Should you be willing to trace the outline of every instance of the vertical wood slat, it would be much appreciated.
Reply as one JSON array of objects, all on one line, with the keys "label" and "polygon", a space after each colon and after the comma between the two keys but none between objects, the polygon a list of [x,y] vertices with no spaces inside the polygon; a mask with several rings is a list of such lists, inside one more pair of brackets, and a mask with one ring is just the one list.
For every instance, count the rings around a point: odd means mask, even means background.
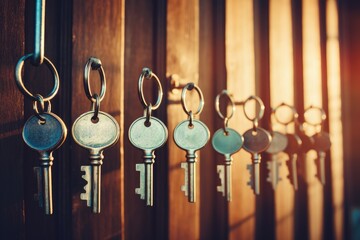
[{"label": "vertical wood slat", "polygon": [[[184,171],[180,167],[180,163],[185,161],[185,157],[186,153],[178,148],[173,141],[173,131],[177,124],[188,118],[181,108],[180,99],[180,91],[175,94],[169,93],[168,98],[169,104],[167,108],[168,118],[169,139],[168,143],[169,181],[169,221],[168,225],[169,231],[169,239],[200,239],[200,209],[199,178],[200,180],[199,171],[202,158],[198,153],[198,159],[196,172],[197,176],[196,183],[197,190],[196,203],[189,203],[186,197],[180,188],[184,183]],[[167,5],[167,33],[166,70],[168,75],[173,74],[177,74],[188,82],[198,83],[199,73],[199,0],[185,1],[168,0]]]},{"label": "vertical wood slat", "polygon": [[331,155],[331,161],[329,164],[331,168],[332,190],[332,202],[331,207],[333,215],[333,219],[334,239],[339,240],[344,238],[344,231],[343,227],[344,217],[344,172],[343,131],[343,127],[341,109],[342,109],[341,94],[340,62],[339,35],[339,22],[337,1],[331,0],[326,2],[326,26],[327,40],[326,44],[327,60],[327,80],[328,92],[328,108],[329,130],[332,142]]},{"label": "vertical wood slat", "polygon": [[[154,20],[156,6],[150,1],[125,1],[125,54],[124,58],[125,62],[124,93],[124,137],[123,144],[125,157],[124,158],[124,178],[125,216],[125,239],[139,239],[156,238],[157,216],[158,209],[166,207],[161,205],[161,201],[164,196],[159,196],[159,188],[163,188],[158,184],[161,179],[157,180],[159,176],[158,172],[166,160],[161,153],[162,148],[156,149],[155,154],[156,156],[154,166],[154,206],[150,207],[146,206],[146,202],[140,199],[139,195],[135,194],[135,188],[140,187],[140,175],[135,168],[135,164],[139,163],[143,163],[143,152],[132,146],[128,139],[128,130],[132,122],[139,117],[143,116],[144,110],[138,98],[137,89],[138,79],[141,73],[143,67],[150,67],[163,83],[163,80],[155,68],[156,48],[155,38],[156,32]],[[151,102],[151,94],[156,87],[152,88],[153,84],[152,80],[144,80],[144,93],[148,102]],[[156,115],[159,110],[157,110],[152,113]],[[163,107],[164,103],[159,107]]]},{"label": "vertical wood slat", "polygon": [[[276,0],[272,0],[269,7],[270,21],[270,69],[270,104],[273,108],[284,102],[294,106],[294,89],[293,52],[292,37],[291,0],[286,0],[282,1]],[[288,162],[290,156],[284,153],[280,153],[272,156],[273,161],[281,163],[279,174],[282,180],[279,183],[274,193],[275,197],[275,217],[276,239],[294,239],[294,206],[295,198],[294,187],[290,182],[288,177],[289,173]],[[278,123],[272,118],[273,124],[273,130],[284,133],[285,127]],[[290,114],[288,112],[281,117],[288,119]],[[294,128],[287,127],[287,131],[294,132]]]},{"label": "vertical wood slat", "polygon": [[[320,42],[319,3],[310,0],[304,0],[302,5],[303,43],[303,60],[304,94],[304,103],[305,109],[311,105],[318,106],[323,106],[322,97],[321,55]],[[314,150],[312,150],[306,154],[305,168],[308,196],[308,211],[309,239],[321,239],[323,235],[323,205],[324,201],[323,196],[323,188],[320,182],[315,176],[317,172],[316,166],[314,160],[317,156]],[[308,129],[307,135],[311,135],[314,133],[313,129]]]},{"label": "vertical wood slat", "polygon": [[9,0],[0,2],[0,26],[1,30],[0,37],[0,43],[2,47],[0,49],[0,73],[1,77],[0,82],[0,94],[3,102],[0,106],[0,156],[2,160],[2,165],[0,175],[0,179],[2,183],[2,193],[0,197],[0,236],[5,239],[25,239],[24,204],[23,206],[24,193],[23,188],[25,184],[23,174],[23,144],[21,136],[21,132],[23,120],[23,99],[22,95],[15,85],[14,73],[15,64],[20,57],[24,54],[24,13],[25,1],[21,0],[15,1]]},{"label": "vertical wood slat", "polygon": [[[122,48],[123,32],[123,1],[119,0],[112,0],[105,3],[98,1],[73,1],[73,22],[72,83],[72,122],[81,114],[90,110],[90,103],[84,92],[83,83],[83,71],[85,63],[90,56],[97,56],[102,62],[107,80],[107,89],[105,97],[101,104],[101,110],[110,114],[122,125],[120,114],[121,108],[120,101],[123,97],[122,93],[123,83],[123,75],[122,62],[123,52]],[[104,151],[104,158],[102,168],[102,177],[101,214],[93,214],[87,206],[85,201],[80,200],[80,192],[83,192],[83,187],[85,183],[81,178],[80,165],[89,165],[89,152],[72,142],[72,157],[71,161],[73,190],[72,188],[72,221],[73,231],[72,238],[77,239],[84,238],[89,239],[120,238],[122,234],[121,224],[121,216],[123,213],[119,184],[121,180],[121,172],[122,162],[120,146],[124,140],[120,139],[118,143]],[[97,71],[92,71],[91,76],[92,92],[99,92],[99,79]]]},{"label": "vertical wood slat", "polygon": [[[234,101],[242,101],[252,94],[255,94],[255,72],[254,39],[253,5],[252,1],[233,1],[227,0],[226,5],[225,35],[226,53],[227,88],[234,96]],[[229,206],[228,212],[229,216],[229,239],[255,239],[255,197],[253,191],[247,184],[250,178],[250,174],[247,170],[247,165],[251,163],[250,155],[242,149],[241,151],[233,156],[233,199]],[[237,107],[235,115],[233,120],[229,122],[229,126],[241,133],[252,127],[252,124],[245,118],[241,107]]]}]

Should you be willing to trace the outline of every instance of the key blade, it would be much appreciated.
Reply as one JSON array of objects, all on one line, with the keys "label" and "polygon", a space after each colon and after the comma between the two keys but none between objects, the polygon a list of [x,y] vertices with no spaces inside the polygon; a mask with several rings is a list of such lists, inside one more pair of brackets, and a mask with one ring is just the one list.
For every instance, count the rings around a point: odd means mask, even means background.
[{"label": "key blade", "polygon": [[42,174],[41,167],[35,167],[33,168],[36,180],[37,186],[37,193],[34,194],[34,199],[39,202],[38,203],[40,208],[43,208],[44,199],[42,185]]},{"label": "key blade", "polygon": [[251,189],[254,190],[254,181],[253,176],[254,178],[253,173],[253,166],[252,164],[248,164],[247,167],[248,172],[250,173],[250,177],[248,182],[247,183],[248,187],[249,185]]},{"label": "key blade", "polygon": [[136,188],[135,191],[136,194],[140,195],[140,199],[145,200],[145,164],[141,163],[142,164],[137,164],[135,165],[136,169],[140,174],[140,184],[139,188]]},{"label": "key blade", "polygon": [[223,196],[225,196],[225,173],[224,166],[222,165],[217,165],[217,172],[219,176],[220,182],[220,184],[221,185],[217,186],[217,191],[221,193],[222,193]]},{"label": "key blade", "polygon": [[181,168],[185,169],[184,170],[184,185],[181,186],[181,191],[183,191],[186,197],[187,195],[188,197],[189,192],[188,185],[189,187],[188,176],[188,163],[186,162],[182,162],[181,164]]},{"label": "key blade", "polygon": [[85,193],[81,193],[80,195],[80,199],[86,201],[88,207],[91,207],[92,204],[91,199],[91,166],[81,166],[81,171],[85,172],[84,173],[82,176],[82,177],[86,182],[85,186],[84,187]]},{"label": "key blade", "polygon": [[322,151],[319,151],[318,154],[319,165],[318,170],[318,175],[323,186],[324,184],[325,186],[326,181],[325,176],[325,163],[326,153]]},{"label": "key blade", "polygon": [[279,182],[282,180],[279,175],[281,164],[282,166],[281,162],[279,162],[275,159],[272,160],[267,162],[267,167],[269,170],[269,172],[268,176],[267,181],[271,183],[274,190],[276,190],[276,188]]}]

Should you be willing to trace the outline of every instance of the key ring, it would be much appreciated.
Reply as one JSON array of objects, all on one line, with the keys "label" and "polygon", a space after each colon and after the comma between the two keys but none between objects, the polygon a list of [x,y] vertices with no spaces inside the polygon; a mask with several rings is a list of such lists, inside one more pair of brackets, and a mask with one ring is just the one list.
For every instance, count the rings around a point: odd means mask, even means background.
[{"label": "key ring", "polygon": [[[162,101],[163,93],[161,83],[158,77],[153,73],[151,69],[147,68],[143,68],[143,69],[138,81],[138,95],[141,103],[145,109],[149,106],[150,106],[151,106],[151,110],[156,110],[160,105]],[[155,80],[157,84],[158,88],[158,97],[156,102],[154,105],[150,104],[150,105],[146,102],[143,92],[143,86],[144,76],[146,79],[150,79],[153,77]]]},{"label": "key ring", "polygon": [[[228,127],[228,123],[229,119],[231,119],[234,114],[235,110],[235,105],[233,101],[231,96],[229,94],[227,90],[223,90],[216,96],[215,103],[215,108],[217,112],[220,117],[220,118],[224,120],[224,131],[227,135],[228,131],[225,129]],[[231,107],[231,112],[230,114],[225,116],[221,113],[220,108],[220,98],[223,96],[227,97],[230,103]]]},{"label": "key ring", "polygon": [[[15,77],[16,83],[19,89],[23,94],[25,96],[29,98],[33,101],[38,101],[38,98],[29,91],[25,86],[23,82],[22,75],[22,69],[26,60],[33,57],[33,54],[28,54],[20,58],[16,65],[15,70]],[[59,88],[59,76],[57,71],[55,67],[51,61],[47,58],[44,55],[44,62],[45,64],[49,69],[53,75],[54,83],[53,89],[51,91],[46,97],[43,97],[43,101],[46,102],[50,101],[57,93]]]},{"label": "key ring", "polygon": [[[258,126],[258,121],[261,120],[264,114],[265,107],[263,101],[259,97],[252,95],[246,99],[243,104],[244,105],[243,110],[246,118],[251,121],[253,122],[253,129],[256,133],[256,130]],[[247,114],[246,109],[246,105],[250,100],[255,100],[259,105],[259,110],[257,114],[255,114],[254,118],[252,118]]]},{"label": "key ring", "polygon": [[92,118],[91,119],[94,123],[98,122],[99,118],[98,120],[98,114],[100,110],[100,97],[95,93],[93,96],[93,97],[95,100],[96,101],[92,103],[92,109],[94,112],[94,114]]},{"label": "key ring", "polygon": [[[33,110],[35,111],[35,115],[37,116],[40,121],[40,123],[45,123],[46,121],[46,120],[41,114],[45,112],[51,112],[51,103],[52,102],[48,101],[47,109],[45,111],[45,103],[43,97],[39,94],[35,94],[34,96],[37,100],[33,102]],[[39,112],[38,103],[40,103],[40,110]]]},{"label": "key ring", "polygon": [[85,65],[84,72],[84,87],[85,93],[88,99],[94,103],[98,100],[95,98],[95,94],[92,94],[91,90],[90,79],[90,70],[98,70],[100,77],[101,85],[100,94],[98,94],[99,100],[100,103],[103,99],[105,95],[106,89],[106,78],[104,70],[100,59],[94,57],[90,57],[86,63]]},{"label": "key ring", "polygon": [[[187,83],[182,90],[181,99],[181,101],[183,109],[188,116],[190,116],[190,111],[191,113],[191,115],[194,116],[198,115],[202,112],[204,104],[204,98],[202,92],[198,86],[196,84],[192,83]],[[186,103],[186,94],[187,90],[192,90],[195,89],[199,96],[199,106],[196,112],[194,114],[192,110],[188,110]]]},{"label": "key ring", "polygon": [[[315,107],[317,106],[310,105],[306,110],[305,108],[304,114],[305,122],[310,125],[314,127],[320,126],[321,129],[322,127],[322,126],[327,117],[327,116],[324,109],[320,107]],[[309,117],[308,119],[307,114],[308,113],[313,110],[318,110],[320,113],[320,122],[313,122],[309,121]]]},{"label": "key ring", "polygon": [[[290,105],[283,102],[282,103],[273,109],[272,108],[272,113],[276,120],[276,121],[285,126],[286,126],[293,122],[298,123],[298,116],[299,116],[297,111],[295,107]],[[287,121],[283,121],[277,116],[276,112],[277,112],[282,108],[289,108],[292,112],[292,117]]]}]

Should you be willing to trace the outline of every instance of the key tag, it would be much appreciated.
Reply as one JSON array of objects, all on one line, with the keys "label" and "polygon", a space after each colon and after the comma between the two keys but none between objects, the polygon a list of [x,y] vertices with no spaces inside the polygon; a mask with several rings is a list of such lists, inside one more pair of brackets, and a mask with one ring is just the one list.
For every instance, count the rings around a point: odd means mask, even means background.
[{"label": "key tag", "polygon": [[[195,182],[196,176],[196,167],[197,155],[194,153],[204,147],[209,140],[210,134],[209,130],[205,124],[199,120],[193,118],[198,115],[202,112],[204,104],[204,100],[203,95],[199,87],[193,83],[188,83],[182,90],[181,101],[184,112],[188,115],[188,119],[183,121],[178,124],[174,130],[174,140],[177,146],[182,149],[186,151],[186,162],[181,163],[181,168],[183,168],[185,172],[185,182],[181,189],[188,198],[188,202],[194,203],[196,200],[196,186]],[[188,90],[190,91],[194,90],[198,93],[199,99],[199,107],[195,113],[191,110],[189,110],[186,104],[186,94]]]},{"label": "key tag", "polygon": [[[128,136],[131,144],[139,149],[143,150],[143,159],[144,163],[140,164],[136,164],[136,171],[140,171],[140,187],[135,189],[136,194],[140,195],[140,199],[145,200],[147,206],[153,206],[153,165],[155,161],[155,156],[154,151],[166,143],[168,136],[168,132],[166,127],[162,121],[157,118],[152,116],[152,111],[158,109],[161,103],[163,95],[163,92],[160,80],[149,68],[144,68],[139,78],[138,85],[138,95],[141,103],[144,108],[144,116],[137,119],[132,123],[129,129]],[[147,80],[154,79],[158,87],[158,97],[156,103],[153,105],[146,102],[143,92],[143,82],[145,77]]]},{"label": "key tag", "polygon": [[[265,151],[270,145],[272,140],[271,134],[266,130],[260,127],[258,127],[258,123],[264,115],[265,106],[260,98],[256,96],[251,96],[245,100],[243,109],[245,115],[247,119],[253,122],[253,128],[249,129],[243,134],[244,138],[244,143],[243,147],[246,151],[250,153],[252,157],[252,165],[248,165],[247,169],[250,171],[250,180],[248,183],[254,191],[256,195],[260,194],[260,171],[261,153]],[[255,111],[254,117],[250,117],[250,116],[247,112],[247,105],[251,101],[255,101],[258,106],[257,111]]]},{"label": "key tag", "polygon": [[[101,187],[101,167],[104,159],[103,150],[112,146],[118,141],[120,133],[120,128],[115,118],[104,112],[100,111],[100,104],[105,95],[106,89],[106,79],[103,67],[101,62],[98,58],[91,57],[87,62],[84,69],[84,88],[85,94],[92,104],[91,110],[80,115],[74,122],[72,126],[72,135],[75,142],[80,146],[88,150],[90,165],[81,166],[81,169],[84,173],[83,178],[87,182],[84,188],[86,192],[80,194],[81,200],[87,201],[87,206],[92,208],[92,213],[100,213]],[[99,72],[101,84],[101,89],[99,94],[93,93],[92,95],[90,83],[90,70],[96,70]]]},{"label": "key tag", "polygon": [[[225,157],[225,161],[224,165],[217,165],[217,172],[219,176],[220,180],[220,186],[217,186],[217,191],[221,193],[225,198],[226,196],[227,201],[231,201],[232,195],[232,172],[231,168],[232,162],[232,155],[239,151],[243,144],[244,139],[237,131],[233,129],[228,127],[228,123],[234,114],[235,110],[235,105],[231,97],[226,90],[224,90],[216,96],[215,103],[215,108],[219,116],[224,122],[223,128],[218,129],[214,134],[212,138],[212,145],[214,149]],[[220,109],[220,100],[222,96],[226,97],[230,106],[231,111],[230,114],[224,116]]]},{"label": "key tag", "polygon": [[[295,191],[298,189],[298,172],[297,170],[298,166],[297,160],[301,150],[302,141],[299,135],[294,131],[293,133],[289,133],[288,125],[294,123],[296,127],[298,123],[298,113],[294,106],[285,103],[281,103],[281,104],[274,108],[272,114],[276,121],[285,127],[287,140],[287,145],[284,151],[289,157],[289,161],[287,161],[287,165],[289,169],[289,173],[288,177],[290,181],[293,186]],[[285,119],[279,116],[279,112],[283,113],[290,112],[290,117]]]},{"label": "key tag", "polygon": [[[305,122],[309,125],[313,126],[317,132],[311,137],[313,140],[313,148],[317,153],[317,177],[324,186],[326,182],[325,169],[325,163],[326,155],[327,151],[331,149],[331,141],[329,133],[323,130],[325,121],[327,117],[324,109],[320,107],[311,106],[305,110],[304,113]],[[311,116],[315,115],[316,112],[318,112],[320,116],[320,121],[313,121]]]}]

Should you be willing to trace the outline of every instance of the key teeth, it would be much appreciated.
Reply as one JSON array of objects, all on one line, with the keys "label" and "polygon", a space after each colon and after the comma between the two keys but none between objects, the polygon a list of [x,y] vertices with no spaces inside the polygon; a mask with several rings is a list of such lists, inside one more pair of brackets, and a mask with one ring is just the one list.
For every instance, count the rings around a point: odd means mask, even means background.
[{"label": "key teeth", "polygon": [[85,172],[84,173],[82,176],[82,177],[86,182],[85,186],[83,188],[85,191],[85,193],[80,193],[80,199],[86,201],[87,201],[87,206],[90,207],[91,205],[91,200],[90,195],[91,187],[90,170],[90,166],[81,166],[81,171]]},{"label": "key teeth", "polygon": [[181,168],[184,169],[184,183],[185,184],[181,185],[181,191],[183,191],[185,196],[188,196],[189,192],[188,191],[188,166],[187,162],[182,162],[181,164]]},{"label": "key teeth", "polygon": [[225,176],[224,174],[225,170],[223,165],[217,165],[217,172],[220,180],[220,184],[221,185],[217,186],[217,192],[223,193],[222,194],[224,197],[225,195]]},{"label": "key teeth", "polygon": [[145,200],[145,178],[144,180],[145,174],[145,165],[141,163],[142,164],[137,164],[135,165],[136,171],[138,171],[140,174],[140,180],[139,187],[137,188],[135,188],[135,194],[136,194],[140,195],[140,199],[143,200]]},{"label": "key teeth", "polygon": [[42,179],[41,178],[41,168],[39,167],[34,167],[33,169],[35,176],[37,187],[37,193],[34,194],[34,200],[39,202],[38,203],[40,208],[43,208],[43,195],[41,183]]},{"label": "key teeth", "polygon": [[247,166],[247,170],[248,170],[250,174],[250,178],[248,182],[247,183],[247,184],[250,188],[254,190],[254,181],[253,176],[254,178],[253,173],[253,166],[252,164],[248,164]]}]

